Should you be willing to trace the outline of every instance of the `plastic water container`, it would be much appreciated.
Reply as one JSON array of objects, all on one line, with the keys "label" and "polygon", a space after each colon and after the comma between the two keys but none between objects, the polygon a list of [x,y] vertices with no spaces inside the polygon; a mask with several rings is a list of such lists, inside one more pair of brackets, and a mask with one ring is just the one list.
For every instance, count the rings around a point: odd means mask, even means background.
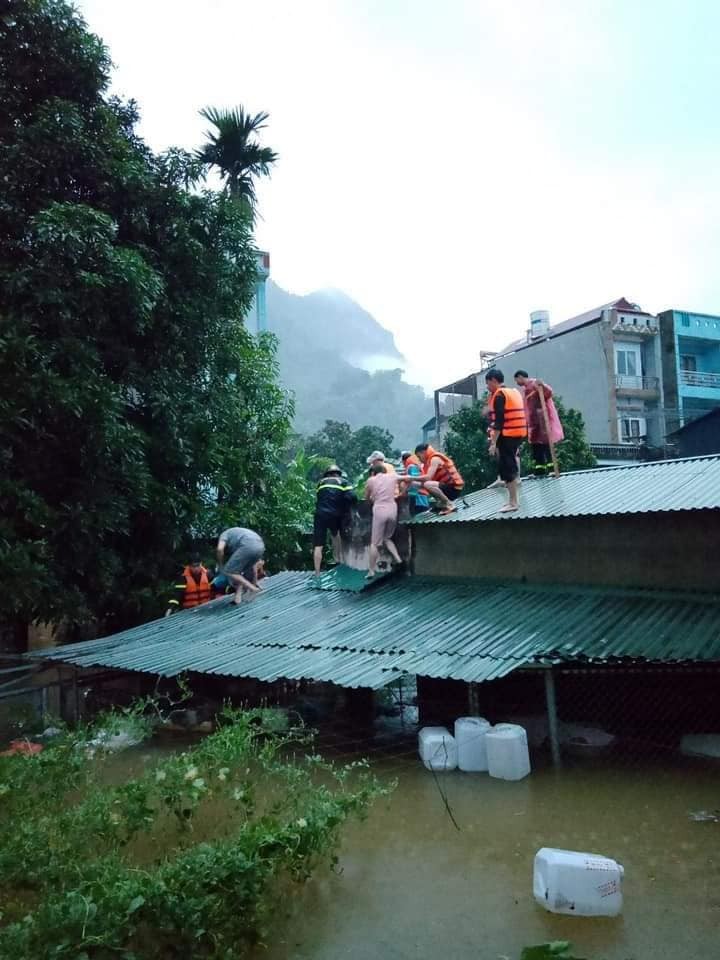
[{"label": "plastic water container", "polygon": [[468,772],[484,772],[488,770],[487,751],[485,736],[492,726],[486,719],[479,717],[462,717],[455,720],[454,733],[457,746],[458,766],[460,770]]},{"label": "plastic water container", "polygon": [[560,914],[584,916],[617,916],[622,912],[623,898],[622,893],[623,867],[614,860],[601,855],[548,848],[541,848],[536,855],[534,864],[533,889],[535,900],[548,911]]},{"label": "plastic water container", "polygon": [[502,723],[497,725],[487,732],[485,740],[487,750],[488,770],[491,777],[508,780],[520,780],[529,774],[531,769],[526,731],[518,725]]},{"label": "plastic water container", "polygon": [[418,742],[420,758],[427,769],[437,771],[448,771],[457,768],[457,745],[455,739],[445,727],[425,727],[420,730]]}]

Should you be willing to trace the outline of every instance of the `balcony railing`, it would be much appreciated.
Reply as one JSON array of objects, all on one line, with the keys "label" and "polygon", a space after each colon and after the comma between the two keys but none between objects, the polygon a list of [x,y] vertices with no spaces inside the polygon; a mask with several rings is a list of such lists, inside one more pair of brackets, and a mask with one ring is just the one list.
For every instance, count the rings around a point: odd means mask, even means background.
[{"label": "balcony railing", "polygon": [[683,385],[694,387],[706,387],[720,389],[720,373],[680,370],[680,380]]},{"label": "balcony railing", "polygon": [[598,459],[623,460],[640,460],[642,453],[640,449],[640,440],[635,443],[629,442],[622,444],[590,444],[592,451]]},{"label": "balcony railing", "polygon": [[615,375],[615,386],[619,389],[642,390],[659,390],[659,377],[632,376],[624,375]]}]

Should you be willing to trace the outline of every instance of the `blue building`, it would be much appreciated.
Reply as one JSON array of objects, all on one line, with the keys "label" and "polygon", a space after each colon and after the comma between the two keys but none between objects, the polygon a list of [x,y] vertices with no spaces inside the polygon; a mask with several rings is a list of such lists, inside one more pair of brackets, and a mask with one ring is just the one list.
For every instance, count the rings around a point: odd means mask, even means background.
[{"label": "blue building", "polygon": [[266,295],[265,285],[270,273],[270,256],[268,252],[262,251],[257,251],[256,260],[257,277],[255,294],[251,308],[246,318],[246,324],[251,333],[257,334],[268,329],[267,324]]},{"label": "blue building", "polygon": [[671,432],[704,415],[720,405],[720,316],[692,313],[675,310],[668,310],[659,314],[662,348],[663,381],[667,432]]}]

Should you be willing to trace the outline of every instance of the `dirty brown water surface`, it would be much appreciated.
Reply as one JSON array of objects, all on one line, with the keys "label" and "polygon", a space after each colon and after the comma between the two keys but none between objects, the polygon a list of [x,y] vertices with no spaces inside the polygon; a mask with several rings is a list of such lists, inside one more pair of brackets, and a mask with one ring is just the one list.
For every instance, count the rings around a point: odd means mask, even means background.
[{"label": "dirty brown water surface", "polygon": [[[690,813],[720,808],[720,763],[672,755],[647,757],[637,754],[569,762],[561,771],[554,771],[544,755],[534,756],[535,771],[521,782],[497,781],[484,774],[447,773],[434,776],[420,764],[413,737],[407,735],[392,739],[336,743],[322,736],[320,751],[343,762],[369,755],[378,777],[398,780],[395,792],[376,803],[365,822],[346,825],[336,872],[322,865],[308,883],[285,885],[274,914],[271,937],[252,954],[252,960],[463,960],[518,960],[522,946],[558,939],[573,941],[576,955],[593,960],[706,960],[720,956],[720,823],[691,821]],[[617,859],[625,868],[623,915],[616,919],[554,916],[535,904],[532,893],[532,865],[535,852],[544,845],[603,854]],[[149,760],[147,747],[119,761],[115,776]],[[455,828],[444,804],[446,800],[460,829]]]}]

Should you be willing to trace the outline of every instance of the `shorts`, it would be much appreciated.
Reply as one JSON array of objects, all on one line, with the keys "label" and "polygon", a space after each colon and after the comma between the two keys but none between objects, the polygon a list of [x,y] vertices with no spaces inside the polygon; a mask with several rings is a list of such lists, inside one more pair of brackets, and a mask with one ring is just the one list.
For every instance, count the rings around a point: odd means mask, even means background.
[{"label": "shorts", "polygon": [[450,484],[440,482],[439,487],[442,493],[452,502],[462,495],[463,489]]},{"label": "shorts", "polygon": [[245,576],[248,569],[264,556],[265,550],[265,545],[261,538],[257,536],[257,539],[245,541],[230,555],[221,572],[227,576],[234,574]]},{"label": "shorts", "polygon": [[325,547],[328,532],[333,536],[339,535],[343,519],[343,515],[330,513],[316,512],[314,517],[313,542],[313,547]]},{"label": "shorts", "polygon": [[523,441],[522,437],[508,437],[501,435],[497,440],[496,446],[498,457],[499,477],[505,482],[510,482],[516,479],[519,473],[517,461],[517,455],[520,447]]}]

